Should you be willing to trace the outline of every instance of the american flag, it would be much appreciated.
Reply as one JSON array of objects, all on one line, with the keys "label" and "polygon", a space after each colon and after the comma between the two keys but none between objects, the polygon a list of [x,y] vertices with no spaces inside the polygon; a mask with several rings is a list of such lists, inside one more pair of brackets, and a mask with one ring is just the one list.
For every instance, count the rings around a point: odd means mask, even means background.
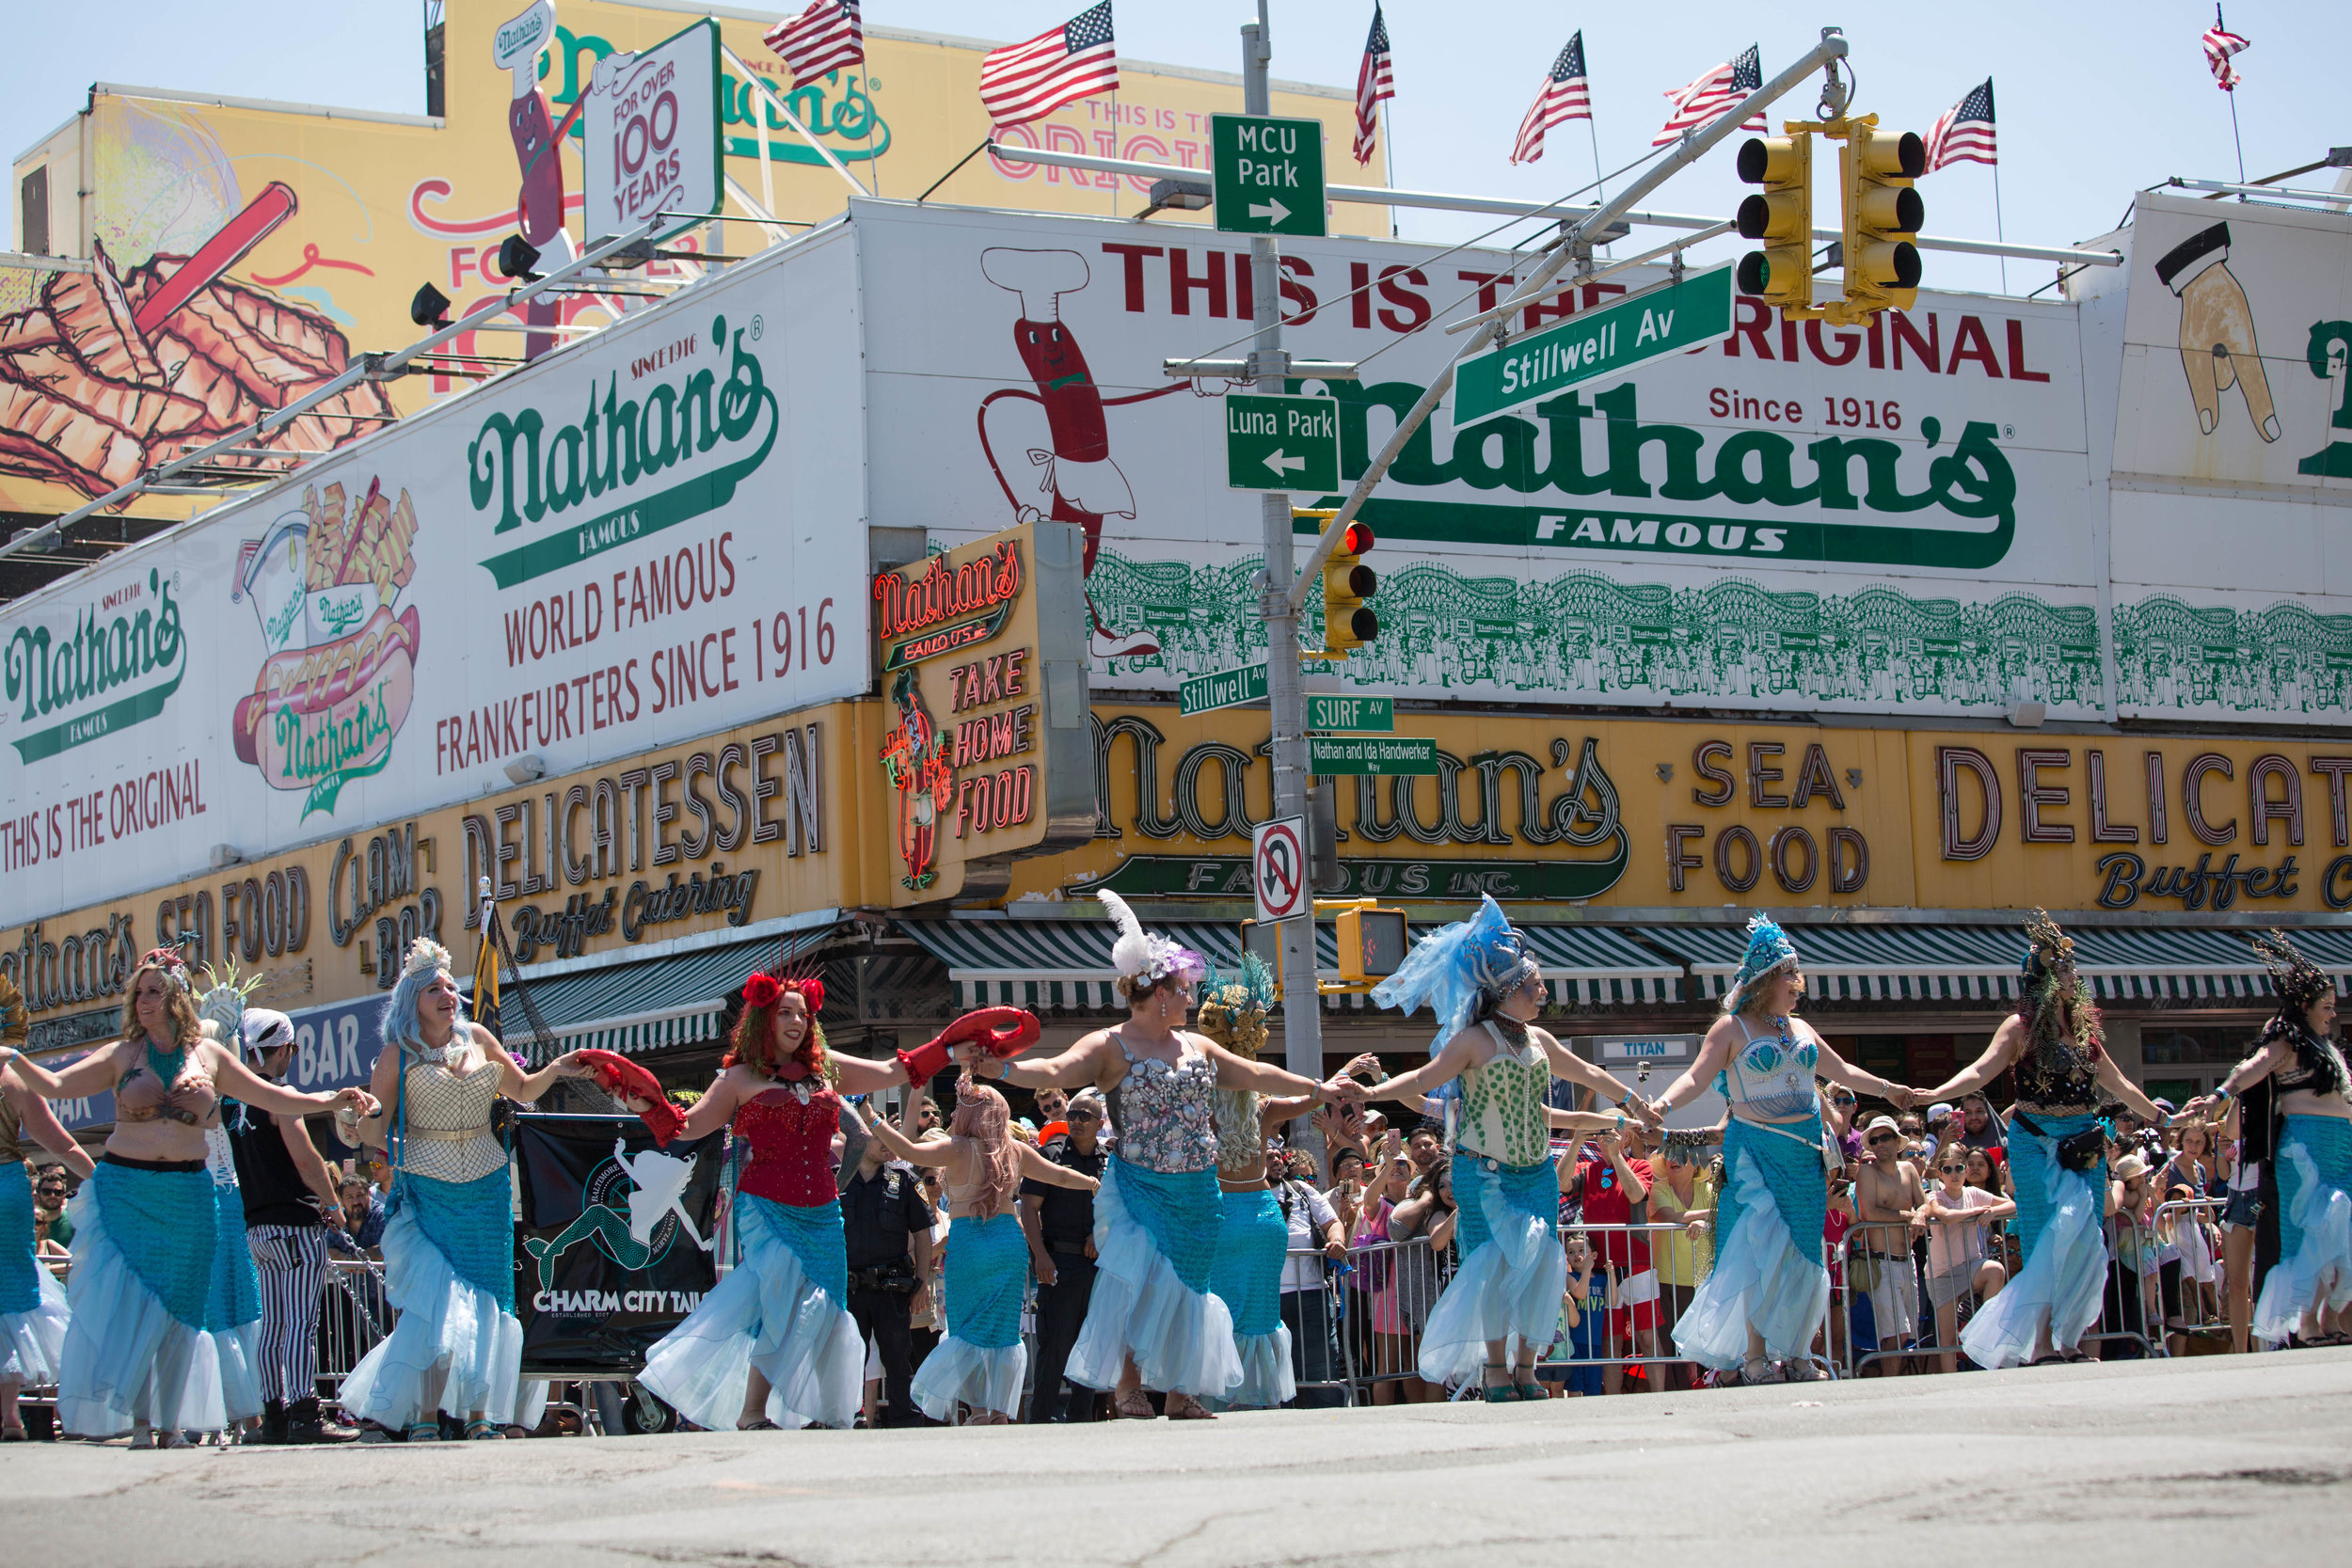
[{"label": "american flag", "polygon": [[1952,163],[1970,160],[1987,165],[1997,165],[1993,86],[1990,77],[1937,119],[1928,138],[1926,172],[1933,172]]},{"label": "american flag", "polygon": [[1513,164],[1534,162],[1542,157],[1547,129],[1578,119],[1592,119],[1586,70],[1581,30],[1573,36],[1556,58],[1519,126],[1510,160]]},{"label": "american flag", "polygon": [[1394,97],[1391,44],[1380,5],[1376,3],[1357,85],[1356,133],[1353,150],[1356,161],[1361,166],[1370,163],[1375,141],[1377,103]]},{"label": "american flag", "polygon": [[1068,103],[1104,91],[1116,92],[1119,83],[1110,0],[1104,0],[1064,24],[1027,41],[993,50],[983,58],[979,91],[994,127],[1001,129],[1037,119]]},{"label": "american flag", "polygon": [[[1666,92],[1673,104],[1667,121],[1651,145],[1666,146],[1687,132],[1702,127],[1737,107],[1748,94],[1760,90],[1762,83],[1757,47],[1753,46],[1733,60],[1715,66],[1684,87]],[[1760,112],[1751,117],[1742,128],[1759,131],[1768,129]]]},{"label": "american flag", "polygon": [[2217,7],[2216,24],[2202,35],[2201,44],[2208,66],[2221,90],[2233,92],[2243,78],[2232,62],[2232,55],[2249,48],[2249,40],[2224,28]]},{"label": "american flag", "polygon": [[792,70],[797,84],[864,61],[860,0],[815,0],[804,12],[781,20],[763,36],[763,42]]}]

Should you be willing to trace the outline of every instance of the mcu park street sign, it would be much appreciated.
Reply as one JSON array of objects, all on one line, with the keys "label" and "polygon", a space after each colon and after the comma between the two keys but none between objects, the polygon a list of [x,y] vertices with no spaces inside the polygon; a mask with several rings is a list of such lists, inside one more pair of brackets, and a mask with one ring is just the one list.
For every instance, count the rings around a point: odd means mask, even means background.
[{"label": "mcu park street sign", "polygon": [[1577,315],[1459,364],[1454,392],[1454,421],[1459,426],[1724,337],[1731,327],[1732,266],[1725,264]]},{"label": "mcu park street sign", "polygon": [[1323,493],[1339,488],[1339,427],[1336,398],[1295,395],[1229,393],[1223,398],[1229,489]]},{"label": "mcu park street sign", "polygon": [[1310,736],[1309,772],[1318,775],[1402,775],[1406,774],[1435,775],[1438,772],[1434,739],[1426,737],[1334,737]]},{"label": "mcu park street sign", "polygon": [[1212,116],[1212,168],[1216,229],[1221,232],[1313,237],[1327,234],[1322,121],[1311,119],[1221,114]]}]

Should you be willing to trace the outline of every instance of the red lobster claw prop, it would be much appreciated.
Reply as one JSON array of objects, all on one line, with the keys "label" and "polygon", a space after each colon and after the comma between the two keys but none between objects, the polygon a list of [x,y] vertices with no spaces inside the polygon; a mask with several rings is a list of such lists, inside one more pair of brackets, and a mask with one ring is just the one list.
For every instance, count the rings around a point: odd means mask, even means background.
[{"label": "red lobster claw prop", "polygon": [[682,1132],[686,1117],[669,1101],[655,1077],[642,1066],[622,1055],[603,1050],[588,1049],[577,1053],[580,1062],[588,1069],[599,1085],[610,1094],[649,1102],[639,1114],[656,1138],[658,1146],[665,1146]]},{"label": "red lobster claw prop", "polygon": [[938,1036],[912,1052],[902,1051],[896,1053],[912,1086],[919,1087],[952,1064],[951,1048],[961,1043],[983,1043],[993,1056],[1002,1060],[1018,1054],[1040,1037],[1042,1025],[1034,1015],[1024,1009],[1001,1006],[977,1008],[955,1020]]}]

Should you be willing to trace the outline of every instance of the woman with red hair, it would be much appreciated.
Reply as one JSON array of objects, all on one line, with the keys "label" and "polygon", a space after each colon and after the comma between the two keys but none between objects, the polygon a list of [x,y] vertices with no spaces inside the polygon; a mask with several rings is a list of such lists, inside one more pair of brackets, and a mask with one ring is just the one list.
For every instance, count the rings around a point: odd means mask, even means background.
[{"label": "woman with red hair", "polygon": [[[756,973],[749,978],[721,1071],[675,1133],[691,1140],[730,1126],[750,1150],[733,1209],[742,1259],[675,1329],[649,1351],[642,1383],[700,1428],[850,1427],[858,1410],[864,1346],[848,1307],[848,1258],[831,1142],[843,1124],[845,1095],[866,1095],[909,1082],[906,1058],[885,1064],[830,1052],[818,1019],[825,997],[822,980]],[[641,1113],[652,1107],[643,1097],[623,1094],[623,1101]]]},{"label": "woman with red hair", "polygon": [[942,1167],[951,1221],[944,1267],[948,1333],[917,1370],[912,1387],[915,1402],[931,1419],[949,1421],[959,1402],[974,1411],[973,1424],[1009,1424],[1017,1412],[1026,1368],[1019,1321],[1028,1280],[1028,1247],[1011,1201],[1022,1178],[1090,1193],[1101,1185],[1095,1179],[1055,1164],[1012,1135],[1008,1103],[997,1090],[974,1083],[968,1069],[958,1084],[958,1105],[946,1132],[919,1132],[919,1095],[910,1097],[898,1130],[876,1118],[873,1133],[895,1155],[914,1164]]}]

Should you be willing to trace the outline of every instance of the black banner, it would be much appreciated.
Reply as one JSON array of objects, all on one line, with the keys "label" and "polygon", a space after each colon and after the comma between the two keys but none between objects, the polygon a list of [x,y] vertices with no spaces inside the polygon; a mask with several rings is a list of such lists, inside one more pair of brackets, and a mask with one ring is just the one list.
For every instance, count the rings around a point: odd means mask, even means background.
[{"label": "black banner", "polygon": [[716,1282],[716,1227],[723,1137],[718,1133],[660,1148],[636,1116],[520,1114],[514,1126],[522,1208],[516,1250],[516,1308],[524,1332],[523,1367],[526,1373],[632,1376],[642,1370],[644,1354],[691,1312]]}]

